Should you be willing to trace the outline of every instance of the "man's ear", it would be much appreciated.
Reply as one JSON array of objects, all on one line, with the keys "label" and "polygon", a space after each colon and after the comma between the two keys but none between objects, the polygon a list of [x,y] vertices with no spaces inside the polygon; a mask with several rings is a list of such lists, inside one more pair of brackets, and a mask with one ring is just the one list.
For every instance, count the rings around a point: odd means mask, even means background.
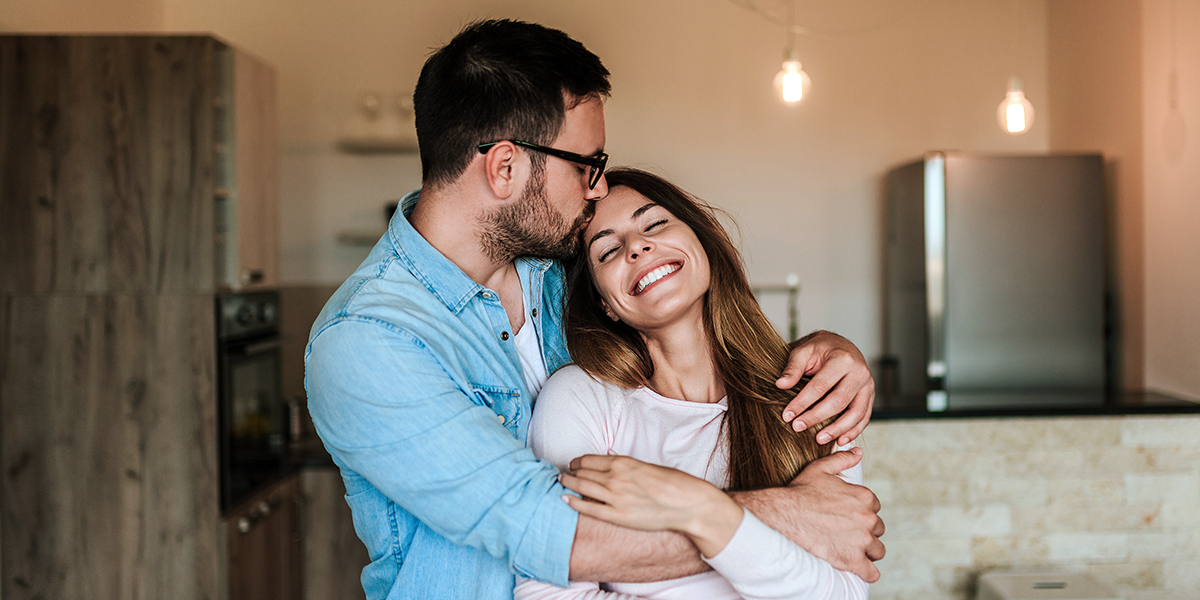
[{"label": "man's ear", "polygon": [[517,175],[523,171],[521,158],[522,154],[518,153],[515,145],[507,141],[502,141],[497,143],[483,156],[485,175],[489,187],[495,196],[502,199],[509,199],[520,187]]},{"label": "man's ear", "polygon": [[616,321],[620,320],[618,316],[611,310],[605,301],[602,298],[600,301],[602,307],[606,314],[611,320]]}]

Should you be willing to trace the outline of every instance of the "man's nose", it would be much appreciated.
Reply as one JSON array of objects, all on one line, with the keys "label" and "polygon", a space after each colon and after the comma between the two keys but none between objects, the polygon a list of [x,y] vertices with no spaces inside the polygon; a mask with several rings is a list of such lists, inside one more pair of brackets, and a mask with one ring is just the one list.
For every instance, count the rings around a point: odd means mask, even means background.
[{"label": "man's nose", "polygon": [[592,201],[597,201],[605,197],[609,192],[609,190],[605,176],[602,174],[595,187],[586,191],[585,195],[585,199]]}]

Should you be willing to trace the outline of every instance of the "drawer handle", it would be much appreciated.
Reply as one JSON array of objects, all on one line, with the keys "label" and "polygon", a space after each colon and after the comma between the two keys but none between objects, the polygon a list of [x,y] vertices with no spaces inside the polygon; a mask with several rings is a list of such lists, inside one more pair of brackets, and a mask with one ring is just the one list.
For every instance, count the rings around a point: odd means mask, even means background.
[{"label": "drawer handle", "polygon": [[244,270],[242,276],[243,284],[247,285],[260,283],[265,280],[265,275],[263,270],[257,269],[252,269],[248,270]]},{"label": "drawer handle", "polygon": [[249,514],[238,518],[237,523],[237,530],[242,534],[248,534],[254,527],[257,522],[265,518],[271,514],[273,506],[280,502],[279,498],[273,497],[269,502],[265,500],[258,503]]}]

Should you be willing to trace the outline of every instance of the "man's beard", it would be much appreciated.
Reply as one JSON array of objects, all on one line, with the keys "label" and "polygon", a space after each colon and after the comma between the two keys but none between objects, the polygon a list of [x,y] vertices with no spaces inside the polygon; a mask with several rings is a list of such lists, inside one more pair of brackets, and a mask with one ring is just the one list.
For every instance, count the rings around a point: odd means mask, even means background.
[{"label": "man's beard", "polygon": [[520,198],[508,203],[487,215],[481,234],[481,243],[489,258],[497,263],[510,261],[519,256],[565,259],[575,254],[580,244],[579,233],[594,211],[590,202],[586,210],[572,223],[568,225],[564,217],[550,206],[545,189],[545,169],[539,169],[533,173]]}]

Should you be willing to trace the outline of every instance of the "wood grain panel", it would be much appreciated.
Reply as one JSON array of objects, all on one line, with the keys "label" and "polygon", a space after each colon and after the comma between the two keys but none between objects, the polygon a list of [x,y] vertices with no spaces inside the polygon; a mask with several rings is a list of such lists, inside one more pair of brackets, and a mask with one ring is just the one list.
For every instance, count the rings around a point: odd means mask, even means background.
[{"label": "wood grain panel", "polygon": [[133,291],[174,292],[213,289],[213,98],[215,93],[214,50],[217,42],[207,37],[128,37],[0,36],[0,209],[0,237],[5,256],[19,257],[0,266],[0,292],[17,293]]},{"label": "wood grain panel", "polygon": [[[299,474],[293,473],[277,483],[267,486],[232,509],[226,521],[225,534],[228,542],[229,600],[302,600],[305,596],[301,585],[302,541],[300,524],[301,502]],[[243,532],[238,525],[241,519],[246,519],[247,528]]]},{"label": "wood grain panel", "polygon": [[335,468],[314,469],[303,471],[300,482],[304,499],[304,530],[305,534],[304,553],[304,586],[307,600],[342,600],[365,599],[365,594],[360,581],[361,572],[370,562],[365,546],[355,533],[350,509],[344,498],[345,490],[339,471]]},{"label": "wood grain panel", "polygon": [[[235,128],[237,167],[239,272],[241,280],[236,287],[271,287],[279,284],[278,215],[279,209],[277,119],[275,79],[272,68],[245,52],[238,50],[234,54]],[[261,273],[261,279],[246,277],[254,272]]]},{"label": "wood grain panel", "polygon": [[131,598],[218,598],[222,593],[217,484],[214,318],[210,296],[27,296],[6,298],[0,370],[0,421],[5,428],[0,450],[3,481],[0,503],[4,541],[0,554],[0,595],[7,600],[42,598],[104,599]]}]

